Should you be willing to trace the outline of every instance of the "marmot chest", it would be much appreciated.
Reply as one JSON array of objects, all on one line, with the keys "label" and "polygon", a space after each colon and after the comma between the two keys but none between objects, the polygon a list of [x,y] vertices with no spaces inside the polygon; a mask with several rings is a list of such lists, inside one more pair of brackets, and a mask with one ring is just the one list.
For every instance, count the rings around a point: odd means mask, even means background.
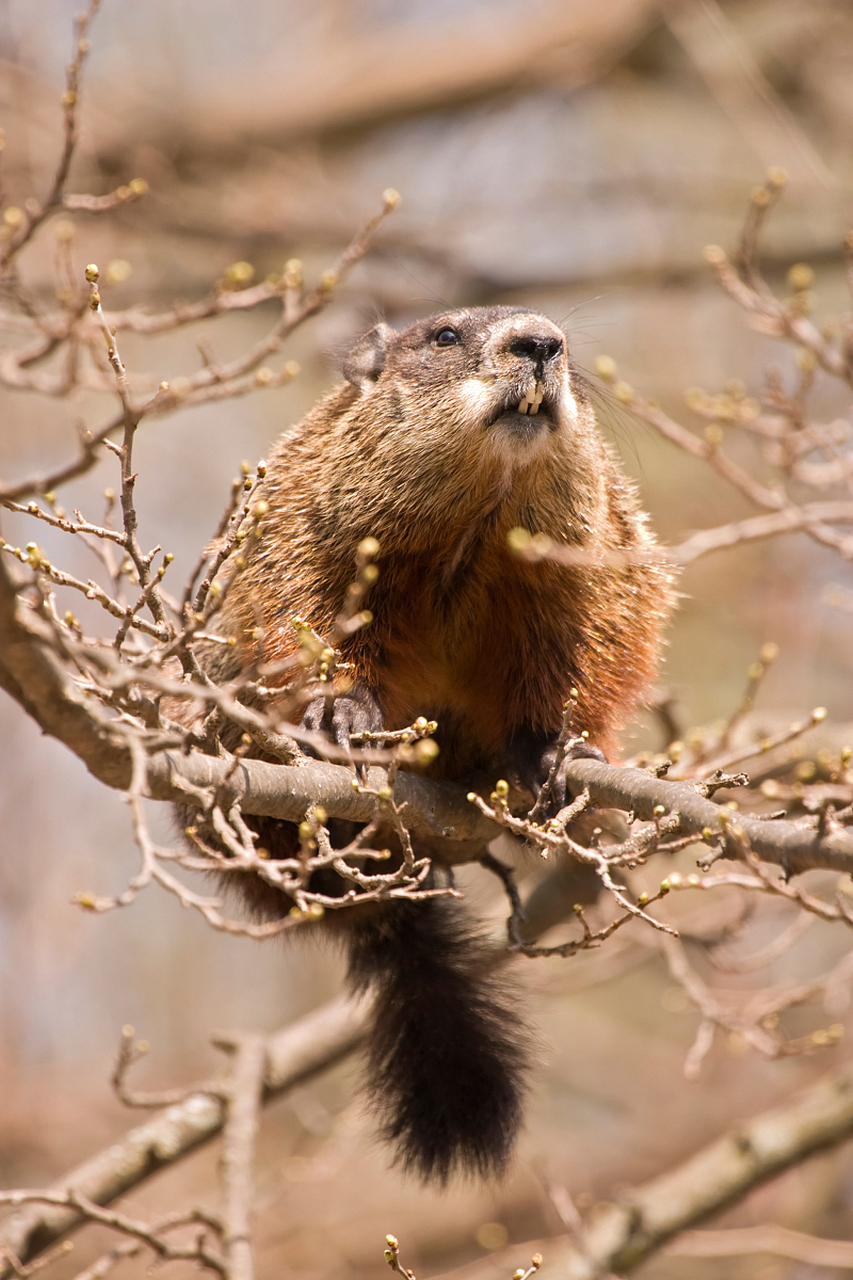
[{"label": "marmot chest", "polygon": [[572,682],[570,643],[564,618],[539,566],[521,565],[507,554],[484,557],[453,574],[413,561],[383,573],[384,589],[376,603],[371,641],[376,647],[380,701],[388,728],[405,727],[421,714],[439,722],[438,738],[450,773],[502,757],[514,732],[524,726],[559,729],[564,701]]}]

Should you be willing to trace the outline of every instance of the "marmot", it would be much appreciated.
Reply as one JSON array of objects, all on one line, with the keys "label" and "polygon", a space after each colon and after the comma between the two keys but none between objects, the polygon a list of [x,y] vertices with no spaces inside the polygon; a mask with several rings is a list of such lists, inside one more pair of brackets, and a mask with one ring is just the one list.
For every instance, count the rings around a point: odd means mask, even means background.
[{"label": "marmot", "polygon": [[[342,745],[353,732],[407,727],[420,715],[436,721],[439,753],[430,772],[454,780],[477,771],[538,786],[546,778],[570,690],[578,690],[574,728],[605,754],[614,751],[617,734],[654,669],[660,631],[673,597],[667,570],[647,557],[629,555],[655,545],[633,491],[598,432],[585,384],[569,361],[564,333],[547,318],[520,307],[449,310],[396,331],[380,323],[355,343],[343,365],[344,380],[275,445],[258,498],[266,503],[258,539],[243,543],[244,566],[229,587],[219,626],[237,645],[209,651],[210,672],[225,677],[256,662],[259,627],[265,661],[277,662],[298,650],[295,615],[326,635],[343,607],[362,540],[376,538],[378,577],[365,602],[374,618],[340,646],[355,683],[335,701],[330,724],[324,699],[304,708],[304,724],[328,727]],[[455,901],[435,898],[330,913],[349,947],[351,986],[375,988],[376,1010],[369,1051],[370,1093],[404,1166],[442,1182],[457,1168],[486,1175],[505,1166],[517,1129],[526,1070],[525,1031],[512,1004],[482,964],[482,945]],[[507,534],[519,528],[604,557],[599,567],[526,562],[511,553]],[[290,823],[250,819],[273,858],[292,855],[297,834]],[[255,878],[247,894],[259,915],[283,915],[291,902]]]}]

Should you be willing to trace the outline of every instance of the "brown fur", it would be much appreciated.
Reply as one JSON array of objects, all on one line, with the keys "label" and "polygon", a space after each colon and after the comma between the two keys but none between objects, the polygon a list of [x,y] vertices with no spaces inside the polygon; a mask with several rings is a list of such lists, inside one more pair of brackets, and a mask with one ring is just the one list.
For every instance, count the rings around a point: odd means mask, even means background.
[{"label": "brown fur", "polygon": [[[291,618],[299,614],[323,635],[341,610],[360,541],[370,534],[379,540],[379,579],[367,601],[375,621],[344,644],[343,655],[378,698],[387,729],[401,728],[421,714],[438,720],[441,751],[434,771],[450,777],[503,766],[511,737],[520,729],[556,734],[571,687],[579,689],[576,728],[609,755],[654,668],[661,626],[673,600],[668,575],[658,564],[594,568],[525,563],[510,552],[506,534],[516,526],[591,553],[650,548],[654,544],[633,490],[598,433],[584,385],[562,359],[551,380],[569,392],[576,410],[555,409],[559,422],[543,444],[494,440],[501,427],[485,429],[459,397],[460,379],[488,369],[490,395],[515,394],[529,380],[520,360],[504,353],[484,358],[482,342],[496,326],[554,328],[541,316],[495,308],[447,313],[387,339],[383,367],[376,378],[339,385],[278,443],[270,459],[262,497],[269,503],[260,541],[229,593],[226,620],[248,663],[257,655],[251,634],[262,623],[265,657],[274,661],[295,652],[297,641]],[[471,327],[470,348],[427,351],[437,369],[425,369],[424,339],[443,323]]]}]

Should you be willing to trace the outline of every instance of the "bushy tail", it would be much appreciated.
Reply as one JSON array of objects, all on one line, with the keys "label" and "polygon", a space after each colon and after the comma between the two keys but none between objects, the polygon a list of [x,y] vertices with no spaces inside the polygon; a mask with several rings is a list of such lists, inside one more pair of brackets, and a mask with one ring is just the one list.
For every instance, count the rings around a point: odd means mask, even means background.
[{"label": "bushy tail", "polygon": [[497,978],[487,972],[485,947],[472,932],[461,907],[451,899],[437,898],[416,902],[394,902],[356,926],[350,936],[350,981],[356,992],[371,987],[376,995],[374,1020],[369,1040],[369,1094],[383,1124],[382,1135],[398,1146],[398,1162],[427,1180],[444,1182],[457,1170],[488,1176],[505,1168],[520,1123],[529,1036]]}]

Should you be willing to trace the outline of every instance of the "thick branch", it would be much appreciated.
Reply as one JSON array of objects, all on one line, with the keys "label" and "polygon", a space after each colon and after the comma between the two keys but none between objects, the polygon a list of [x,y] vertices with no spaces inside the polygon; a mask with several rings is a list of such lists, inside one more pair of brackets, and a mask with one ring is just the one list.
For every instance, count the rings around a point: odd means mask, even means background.
[{"label": "thick branch", "polygon": [[663,806],[665,813],[678,814],[678,833],[702,835],[706,830],[723,837],[729,856],[738,857],[745,842],[759,858],[782,866],[790,875],[818,867],[853,873],[853,830],[840,827],[821,835],[813,828],[789,821],[761,819],[738,814],[703,797],[691,783],[661,779],[643,770],[608,766],[592,760],[577,760],[567,764],[566,775],[576,794],[588,788],[595,807],[632,811],[641,819],[652,820],[656,806]]},{"label": "thick branch", "polygon": [[[83,694],[50,645],[52,637],[44,620],[19,600],[7,566],[0,561],[0,684],[24,707],[46,733],[59,739],[77,755],[95,777],[111,787],[127,791],[131,784],[132,762],[126,739],[106,712]],[[174,750],[154,752],[148,757],[147,792],[151,798],[186,803],[189,789],[219,789],[223,797],[240,802],[247,813],[300,822],[309,807],[321,801],[330,815],[365,822],[375,815],[376,799],[353,791],[351,771],[345,767],[316,762],[297,768],[243,760],[235,770],[230,760]],[[459,788],[400,773],[394,788],[395,803],[404,807],[408,825],[423,832],[481,843],[494,837],[497,829],[477,812]],[[370,770],[367,779],[385,785],[385,774]]]}]

